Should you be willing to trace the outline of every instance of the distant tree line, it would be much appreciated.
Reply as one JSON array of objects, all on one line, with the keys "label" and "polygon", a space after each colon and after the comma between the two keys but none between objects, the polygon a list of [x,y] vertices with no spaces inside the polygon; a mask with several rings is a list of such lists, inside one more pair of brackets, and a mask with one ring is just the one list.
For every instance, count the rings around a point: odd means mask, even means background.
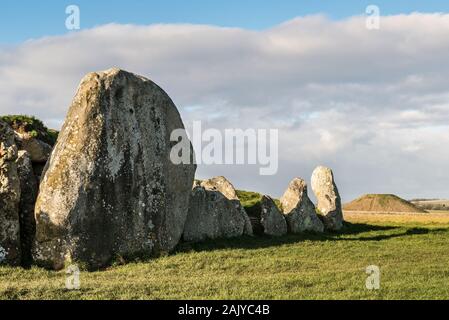
[{"label": "distant tree line", "polygon": [[449,206],[445,204],[441,203],[420,203],[418,202],[413,204],[417,205],[416,206],[424,210],[449,210]]}]

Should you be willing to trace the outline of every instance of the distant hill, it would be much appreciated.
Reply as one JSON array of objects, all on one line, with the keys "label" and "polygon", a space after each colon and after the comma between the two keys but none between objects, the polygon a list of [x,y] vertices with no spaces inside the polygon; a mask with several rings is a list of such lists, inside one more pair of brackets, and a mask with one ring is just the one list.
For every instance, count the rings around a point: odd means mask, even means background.
[{"label": "distant hill", "polygon": [[399,212],[422,213],[426,212],[415,205],[395,195],[389,194],[367,194],[351,202],[344,205],[342,209],[349,211],[377,212]]}]

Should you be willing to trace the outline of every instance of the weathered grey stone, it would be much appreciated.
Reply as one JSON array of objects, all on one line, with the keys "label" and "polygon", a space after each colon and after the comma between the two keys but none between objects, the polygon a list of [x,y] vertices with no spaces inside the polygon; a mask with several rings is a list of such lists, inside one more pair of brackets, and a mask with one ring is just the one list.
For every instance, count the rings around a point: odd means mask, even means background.
[{"label": "weathered grey stone", "polygon": [[290,183],[284,194],[280,200],[283,212],[285,214],[290,233],[300,233],[306,231],[323,232],[324,228],[323,224],[317,215],[315,210],[315,206],[309,198],[307,192],[307,184],[303,179],[295,178]]},{"label": "weathered grey stone", "polygon": [[239,200],[234,187],[226,178],[222,176],[218,176],[210,179],[200,181],[200,185],[202,186],[208,190],[221,192],[225,197],[231,200]]},{"label": "weathered grey stone", "polygon": [[252,236],[253,234],[253,230],[252,225],[250,219],[245,210],[241,204],[239,200],[238,199],[240,208],[241,216],[243,217],[244,221],[244,227],[243,234],[245,235]]},{"label": "weathered grey stone", "polygon": [[[67,262],[80,262],[91,270],[105,265],[115,257],[161,254],[172,250],[177,244],[182,234],[188,210],[188,204],[196,166],[191,161],[187,164],[174,164],[170,159],[170,152],[173,145],[169,138],[174,129],[184,129],[179,113],[169,96],[151,80],[117,69],[112,69],[104,72],[90,73],[81,82],[42,178],[35,211],[36,221],[36,239],[33,254],[35,261],[59,269]],[[193,160],[193,149],[188,141],[190,159]]]},{"label": "weathered grey stone", "polygon": [[188,217],[184,228],[183,239],[186,241],[193,241],[197,242],[209,239],[228,238],[238,237],[244,235],[245,225],[245,220],[240,209],[235,202],[239,200],[230,200],[224,196],[221,192],[208,190],[203,187],[199,186],[193,188],[190,201]]},{"label": "weathered grey stone", "polygon": [[241,204],[236,192],[235,188],[229,180],[222,176],[218,176],[213,178],[201,181],[200,184],[202,186],[207,190],[212,191],[218,191],[222,193],[226,198],[232,201],[241,213],[241,215],[245,221],[243,234],[248,235],[253,235],[253,232],[251,222],[245,210]]},{"label": "weathered grey stone", "polygon": [[52,147],[46,143],[42,141],[31,136],[30,133],[20,133],[16,132],[16,139],[19,149],[27,151],[32,162],[45,164],[49,158],[52,151]]},{"label": "weathered grey stone", "polygon": [[34,209],[38,191],[38,183],[33,171],[33,168],[30,157],[27,151],[21,150],[18,153],[18,157],[16,161],[17,165],[17,169],[19,177],[21,194],[19,206],[20,230],[22,261],[22,266],[30,266],[32,262],[31,250],[35,234],[35,226]]},{"label": "weathered grey stone", "polygon": [[20,198],[20,185],[16,162],[18,150],[14,140],[14,132],[8,124],[0,120],[0,264],[19,265],[21,261],[20,242],[19,204]]},{"label": "weathered grey stone", "polygon": [[313,190],[318,201],[317,208],[323,216],[323,219],[326,229],[333,230],[340,230],[343,226],[343,217],[341,199],[336,185],[334,179],[333,173],[331,169],[319,165],[313,172],[311,181]]},{"label": "weathered grey stone", "polygon": [[263,233],[267,235],[274,236],[281,236],[287,234],[287,224],[285,219],[283,215],[279,210],[272,198],[268,196],[264,195],[261,200],[260,206],[261,208],[261,212],[260,221],[263,229]]}]

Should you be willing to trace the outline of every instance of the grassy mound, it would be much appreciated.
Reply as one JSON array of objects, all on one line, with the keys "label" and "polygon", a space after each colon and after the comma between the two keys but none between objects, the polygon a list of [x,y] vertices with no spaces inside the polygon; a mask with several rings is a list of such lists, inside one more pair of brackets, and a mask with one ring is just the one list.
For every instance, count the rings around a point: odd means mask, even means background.
[{"label": "grassy mound", "polygon": [[349,211],[377,212],[392,212],[399,213],[403,212],[416,213],[425,213],[425,211],[419,208],[415,205],[395,195],[389,194],[367,194],[343,206],[343,209]]},{"label": "grassy mound", "polygon": [[[259,193],[250,191],[236,190],[236,193],[239,198],[242,205],[245,209],[247,212],[249,216],[253,216],[257,214],[260,210],[260,203],[263,195]],[[281,204],[279,200],[277,199],[273,199],[278,208],[281,209]]]},{"label": "grassy mound", "polygon": [[4,121],[10,125],[14,130],[20,133],[29,133],[33,137],[34,137],[53,146],[56,142],[59,132],[55,130],[49,129],[44,125],[42,121],[32,116],[20,115],[7,115],[5,116],[0,116],[0,119]]},{"label": "grassy mound", "polygon": [[236,193],[240,200],[242,205],[246,208],[251,207],[261,202],[262,194],[255,192],[239,190],[236,190]]}]

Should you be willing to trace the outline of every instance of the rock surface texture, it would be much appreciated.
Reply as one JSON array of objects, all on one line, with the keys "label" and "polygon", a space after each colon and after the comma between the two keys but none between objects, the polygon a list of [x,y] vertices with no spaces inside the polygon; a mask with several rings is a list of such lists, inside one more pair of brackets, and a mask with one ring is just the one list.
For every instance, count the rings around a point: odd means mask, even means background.
[{"label": "rock surface texture", "polygon": [[343,217],[341,199],[336,185],[334,179],[333,173],[331,169],[319,165],[313,172],[311,181],[313,190],[318,201],[317,208],[323,216],[323,219],[326,229],[335,231],[340,230],[343,226]]},{"label": "rock surface texture", "polygon": [[20,237],[19,207],[20,197],[20,184],[16,161],[17,160],[18,152],[14,139],[14,132],[8,124],[0,120],[0,264],[19,265],[21,262]]},{"label": "rock surface texture", "polygon": [[185,225],[183,237],[184,241],[202,241],[207,239],[228,238],[238,237],[244,234],[248,235],[252,235],[252,227],[248,216],[241,205],[234,188],[231,183],[223,177],[218,177],[212,179],[196,182],[193,188],[190,201],[188,217]]},{"label": "rock surface texture", "polygon": [[287,224],[286,220],[283,215],[279,210],[272,198],[268,196],[264,195],[261,200],[260,207],[260,222],[262,226],[264,235],[273,236],[281,236],[287,234]]},{"label": "rock surface texture", "polygon": [[222,176],[218,176],[210,179],[200,181],[200,185],[202,186],[208,190],[213,191],[217,191],[221,192],[224,196],[230,200],[239,200],[234,187],[226,178]]},{"label": "rock surface texture", "polygon": [[33,163],[38,163],[45,164],[49,158],[52,151],[52,146],[40,140],[33,137],[28,133],[20,133],[16,132],[16,138],[17,144],[19,149],[27,151],[30,158]]},{"label": "rock surface texture", "polygon": [[244,227],[243,234],[248,235],[253,235],[253,232],[250,220],[245,210],[241,204],[234,187],[231,182],[222,176],[218,176],[210,179],[204,180],[201,182],[201,186],[203,186],[206,190],[213,191],[218,191],[222,193],[225,197],[233,202],[238,210],[239,210],[244,221]]},{"label": "rock surface texture", "polygon": [[324,228],[323,224],[316,213],[314,205],[308,196],[306,183],[303,179],[295,178],[290,183],[284,194],[280,199],[283,211],[286,217],[289,230],[292,233],[300,233],[306,231],[323,232]]},{"label": "rock surface texture", "polygon": [[[111,69],[104,72],[90,73],[81,82],[42,178],[35,210],[36,222],[36,239],[32,254],[37,262],[58,269],[68,262],[80,262],[90,269],[102,267],[117,257],[131,257],[137,255],[157,255],[173,250],[181,237],[187,215],[189,199],[196,167],[193,163],[175,165],[170,159],[170,151],[173,144],[170,140],[170,135],[174,129],[184,129],[179,113],[169,96],[160,88],[148,79],[117,69]],[[193,160],[193,151],[189,141],[191,156]]]},{"label": "rock surface texture", "polygon": [[21,193],[19,205],[20,231],[22,261],[22,265],[28,267],[31,265],[32,261],[31,251],[35,233],[35,226],[34,209],[38,191],[38,182],[34,174],[31,159],[27,151],[22,150],[18,152],[18,157],[16,161]]}]

